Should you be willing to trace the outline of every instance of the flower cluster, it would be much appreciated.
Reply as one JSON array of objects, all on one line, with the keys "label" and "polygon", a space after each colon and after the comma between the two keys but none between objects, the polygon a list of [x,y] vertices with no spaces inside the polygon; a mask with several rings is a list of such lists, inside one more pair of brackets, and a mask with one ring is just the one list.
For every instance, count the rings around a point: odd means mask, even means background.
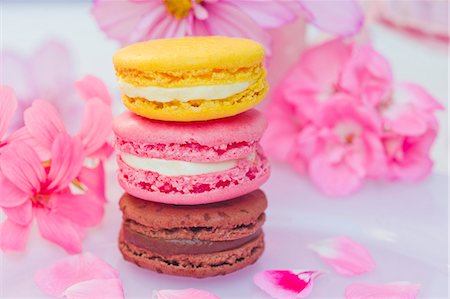
[{"label": "flower cluster", "polygon": [[278,87],[268,108],[269,127],[263,142],[268,153],[276,159],[289,162],[301,173],[308,173],[312,181],[327,195],[336,196],[348,195],[358,189],[367,178],[411,181],[421,179],[429,173],[432,167],[429,151],[438,131],[438,125],[434,112],[443,108],[426,90],[416,84],[394,82],[389,62],[369,45],[352,43],[341,39],[335,39],[306,50],[298,63]]},{"label": "flower cluster", "polygon": [[19,251],[24,249],[34,217],[42,237],[59,245],[70,253],[81,252],[81,242],[85,234],[86,229],[99,223],[103,217],[105,200],[104,189],[104,174],[103,161],[113,152],[106,140],[112,128],[111,98],[104,84],[98,79],[92,76],[88,76],[76,83],[76,87],[86,101],[83,116],[81,129],[73,137],[69,134],[59,113],[51,103],[41,100],[36,100],[24,112],[24,126],[5,137],[8,126],[12,119],[18,104],[13,88],[0,86],[0,206],[8,218],[0,226],[0,247],[4,250],[12,250]]}]

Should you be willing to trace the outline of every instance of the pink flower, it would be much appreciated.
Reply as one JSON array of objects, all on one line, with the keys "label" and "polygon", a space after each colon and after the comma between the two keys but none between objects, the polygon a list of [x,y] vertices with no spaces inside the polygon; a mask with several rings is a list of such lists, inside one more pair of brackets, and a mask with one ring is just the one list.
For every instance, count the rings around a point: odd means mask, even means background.
[{"label": "pink flower", "polygon": [[342,236],[324,240],[312,244],[308,247],[318,254],[322,260],[336,270],[340,274],[346,276],[351,276],[358,275],[372,271],[375,267],[375,263],[369,252],[366,248],[347,237]]},{"label": "pink flower", "polygon": [[220,298],[206,291],[190,288],[189,289],[179,290],[164,290],[154,291],[152,297],[152,299],[189,299],[193,298],[210,299],[218,299]]},{"label": "pink flower", "polygon": [[381,104],[380,109],[383,120],[385,131],[382,138],[388,162],[388,178],[392,180],[398,179],[412,181],[422,179],[430,173],[433,163],[429,155],[430,149],[437,135],[438,125],[434,112],[443,108],[428,92],[418,85],[410,83],[402,83],[397,86],[390,101]]},{"label": "pink flower", "polygon": [[321,275],[322,273],[318,271],[310,270],[268,270],[256,274],[254,277],[254,283],[273,298],[278,299],[289,299],[304,298],[310,295],[312,291],[313,283],[314,279]]},{"label": "pink flower", "polygon": [[25,143],[17,141],[2,149],[0,169],[0,206],[8,217],[0,229],[0,245],[3,250],[24,250],[28,233],[31,227],[33,218],[36,218],[40,233],[44,238],[61,246],[69,253],[81,252],[81,243],[85,229],[99,223],[103,215],[103,205],[92,192],[75,195],[69,190],[69,185],[76,177],[81,169],[84,157],[82,142],[79,137],[70,137],[67,133],[63,132],[56,135],[51,146],[51,166],[44,166],[35,151]]},{"label": "pink flower", "polygon": [[[355,33],[362,25],[363,15],[355,1],[341,1],[337,4],[330,1],[320,6],[309,1],[256,1],[234,0],[167,0],[163,1],[155,0],[150,1],[134,0],[119,1],[95,0],[92,9],[92,13],[102,30],[110,37],[117,40],[124,45],[146,40],[160,38],[178,37],[192,35],[218,35],[251,38],[263,44],[270,56],[270,38],[264,28],[279,27],[293,20],[300,14],[310,20],[319,27],[337,34],[344,35]],[[326,5],[326,9],[321,8]]]},{"label": "pink flower", "polygon": [[378,284],[367,284],[361,283],[357,284],[353,284],[347,287],[345,291],[345,299],[373,299],[378,298],[401,299],[415,299],[420,291],[420,285],[407,282],[392,282],[394,283]]},{"label": "pink flower", "polygon": [[39,270],[35,276],[35,281],[38,287],[47,294],[56,297],[76,299],[101,298],[124,298],[122,284],[118,276],[118,272],[107,263],[90,253],[86,253],[64,258],[44,269]]},{"label": "pink flower", "polygon": [[[81,128],[77,135],[81,141],[85,156],[91,160],[91,165],[89,166],[84,163],[83,167],[77,178],[81,183],[98,195],[100,199],[105,200],[104,189],[104,177],[103,160],[110,156],[112,149],[106,140],[111,131],[112,125],[112,116],[111,107],[103,102],[109,99],[96,97],[86,101]],[[37,150],[42,161],[48,160],[50,156],[50,151],[51,145],[58,134],[62,132],[67,132],[61,117],[54,107],[49,103],[45,101],[35,101],[32,106],[25,111],[24,115],[26,136],[25,142],[32,146]]]},{"label": "pink flower", "polygon": [[323,107],[315,122],[306,126],[298,136],[297,146],[304,159],[309,161],[309,173],[312,181],[326,194],[332,196],[342,196],[350,194],[359,188],[366,177],[379,177],[385,173],[385,159],[382,145],[378,137],[380,129],[377,115],[369,109],[355,105],[353,100],[346,97],[338,97]]},{"label": "pink flower", "polygon": [[72,60],[69,50],[62,42],[56,40],[52,40],[42,44],[30,57],[23,57],[12,51],[2,51],[2,66],[0,74],[0,81],[4,84],[14,88],[18,99],[18,112],[13,119],[11,125],[12,130],[20,128],[23,124],[23,111],[29,107],[34,100],[39,99],[45,99],[53,104],[63,117],[70,124],[76,124],[82,112],[78,103],[79,99],[74,92],[72,85],[74,74]]}]

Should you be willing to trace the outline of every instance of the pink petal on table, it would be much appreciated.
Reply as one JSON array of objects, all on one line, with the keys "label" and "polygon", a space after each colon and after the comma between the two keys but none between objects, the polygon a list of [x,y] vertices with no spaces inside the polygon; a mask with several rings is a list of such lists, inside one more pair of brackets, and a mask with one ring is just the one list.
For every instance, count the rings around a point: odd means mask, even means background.
[{"label": "pink petal on table", "polygon": [[25,249],[26,244],[31,226],[31,224],[26,226],[19,225],[7,219],[0,226],[0,248],[4,251],[21,251]]},{"label": "pink petal on table", "polygon": [[99,200],[93,191],[89,191],[83,194],[72,194],[68,188],[54,195],[53,196],[54,204],[58,214],[63,217],[71,221],[84,227],[89,227],[94,226],[100,223],[104,214],[104,202]]},{"label": "pink petal on table", "polygon": [[225,0],[222,2],[227,2],[237,7],[248,15],[261,26],[267,28],[272,28],[282,26],[296,19],[302,12],[300,4],[294,1],[259,1],[237,0]]},{"label": "pink petal on table", "polygon": [[320,241],[312,244],[308,247],[319,255],[321,259],[339,273],[345,276],[354,276],[372,271],[376,265],[368,250],[360,244],[345,236],[337,237]]},{"label": "pink petal on table", "polygon": [[399,299],[414,299],[418,294],[420,290],[420,285],[408,282],[391,282],[393,283],[379,284],[367,284],[361,283],[353,284],[347,287],[345,291],[345,299],[376,299],[380,298]]},{"label": "pink petal on table", "polygon": [[114,278],[109,279],[94,279],[77,283],[67,288],[61,295],[63,298],[72,299],[95,299],[124,298],[122,283],[120,279]]},{"label": "pink petal on table", "polygon": [[0,207],[5,207],[9,208],[18,206],[24,203],[30,198],[30,194],[27,193],[20,189],[13,183],[4,176],[0,170]]},{"label": "pink petal on table", "polygon": [[43,238],[44,238],[64,248],[68,253],[72,254],[81,252],[82,248],[82,237],[83,233],[79,225],[74,223],[53,211],[45,210],[47,209],[37,208],[35,214],[39,230]]},{"label": "pink petal on table", "polygon": [[208,6],[209,18],[204,22],[206,23],[211,35],[219,35],[237,37],[242,37],[252,39],[262,44],[266,50],[266,55],[271,56],[270,47],[270,35],[265,31],[251,18],[237,7],[229,3],[223,2],[218,2]]},{"label": "pink petal on table", "polygon": [[65,290],[81,282],[97,279],[102,279],[106,280],[118,278],[118,272],[106,262],[90,253],[85,253],[63,258],[46,268],[38,270],[35,276],[35,281],[38,287],[46,293],[46,294],[57,297],[62,295]]},{"label": "pink petal on table", "polygon": [[314,279],[323,273],[318,271],[310,270],[268,270],[256,274],[254,277],[254,283],[260,288],[275,299],[287,299],[304,298],[311,294]]},{"label": "pink petal on table", "polygon": [[106,86],[103,81],[96,77],[92,75],[87,75],[81,79],[75,82],[75,87],[84,100],[89,100],[95,98],[101,99],[105,104],[110,105],[112,104],[112,98]]},{"label": "pink petal on table", "polygon": [[0,141],[2,140],[5,134],[7,129],[10,124],[18,105],[16,96],[13,89],[7,86],[0,86]]},{"label": "pink petal on table", "polygon": [[45,148],[50,149],[57,134],[61,132],[65,132],[64,124],[59,113],[53,105],[48,102],[41,100],[37,100],[33,102],[31,107],[24,111],[24,119],[25,125],[33,138],[40,142]]},{"label": "pink petal on table", "polygon": [[8,219],[15,223],[19,225],[26,226],[30,223],[33,217],[32,207],[32,203],[31,200],[27,200],[22,204],[18,206],[12,207],[2,207],[4,213],[7,215]]},{"label": "pink petal on table", "polygon": [[156,290],[153,292],[152,299],[189,299],[193,298],[210,299],[218,299],[220,298],[216,296],[211,293],[207,292],[207,291],[190,288],[189,289],[177,290],[162,290],[156,291]]},{"label": "pink petal on table", "polygon": [[111,107],[97,98],[87,102],[83,116],[82,127],[79,134],[81,139],[86,156],[89,156],[100,148],[105,144],[107,136],[111,133],[112,127],[112,116]]},{"label": "pink petal on table", "polygon": [[0,165],[0,169],[4,176],[5,177],[20,190],[29,195],[35,194],[36,192],[40,191],[41,185],[44,181],[46,177],[45,171],[38,156],[32,148],[23,142],[15,142],[2,149],[1,157],[2,161]]},{"label": "pink petal on table", "polygon": [[352,35],[358,32],[362,26],[364,21],[364,15],[356,0],[340,0],[342,1],[328,0],[314,1],[306,0],[298,0],[304,10],[305,16],[307,20],[319,28],[330,33],[342,36],[347,36]]},{"label": "pink petal on table", "polygon": [[48,177],[50,183],[47,187],[47,190],[52,191],[58,191],[66,188],[69,184],[80,172],[84,158],[81,142],[78,137],[72,137],[65,133],[59,133],[56,137],[52,147],[52,161]]}]

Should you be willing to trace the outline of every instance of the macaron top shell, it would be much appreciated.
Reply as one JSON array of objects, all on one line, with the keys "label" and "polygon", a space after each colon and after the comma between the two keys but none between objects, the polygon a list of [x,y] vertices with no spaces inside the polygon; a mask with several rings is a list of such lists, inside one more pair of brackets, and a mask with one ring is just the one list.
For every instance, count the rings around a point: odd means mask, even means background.
[{"label": "macaron top shell", "polygon": [[199,122],[190,122],[186,123],[174,122],[166,122],[146,119],[128,111],[124,112],[114,119],[113,130],[116,136],[126,140],[139,143],[156,144],[184,144],[195,143],[211,147],[219,145],[236,143],[244,141],[249,142],[258,141],[262,135],[267,126],[266,120],[262,113],[254,109],[244,113],[228,118]]},{"label": "macaron top shell", "polygon": [[214,68],[225,69],[244,67],[250,67],[262,63],[264,58],[264,48],[258,43],[248,39],[216,36],[210,36],[208,37],[190,37],[167,39],[157,39],[134,44],[121,49],[113,56],[113,62],[116,68],[125,68],[134,69],[142,71],[172,71],[205,69],[212,69]]},{"label": "macaron top shell", "polygon": [[170,205],[142,200],[125,193],[122,197],[119,204],[125,219],[130,219],[142,225],[153,228],[168,229],[196,227],[211,227],[232,228],[256,222],[258,218],[262,215],[267,207],[267,200],[264,192],[258,189],[242,196],[226,201],[201,205]]}]

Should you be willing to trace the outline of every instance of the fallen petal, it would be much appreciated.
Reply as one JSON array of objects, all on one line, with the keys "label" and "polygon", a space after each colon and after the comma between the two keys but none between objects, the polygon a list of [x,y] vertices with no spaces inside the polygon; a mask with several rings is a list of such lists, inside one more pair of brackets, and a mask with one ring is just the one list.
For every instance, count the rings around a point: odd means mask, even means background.
[{"label": "fallen petal", "polygon": [[117,277],[112,279],[95,279],[81,282],[73,285],[66,289],[62,294],[62,298],[75,299],[101,299],[120,298],[124,298],[122,283]]},{"label": "fallen petal", "polygon": [[420,285],[408,282],[391,282],[393,283],[379,284],[353,284],[347,287],[345,291],[345,299],[375,299],[379,298],[400,299],[415,299],[420,290]]},{"label": "fallen petal", "polygon": [[358,275],[369,272],[374,269],[375,263],[367,249],[360,244],[347,237],[342,236],[334,238],[320,241],[309,246],[312,250],[318,254],[322,260],[330,266],[341,275],[348,276]]},{"label": "fallen petal", "polygon": [[268,270],[256,274],[254,277],[254,283],[260,288],[275,299],[286,299],[305,298],[311,293],[314,279],[323,273],[313,270]]},{"label": "fallen petal", "polygon": [[[118,276],[118,272],[103,260],[90,253],[76,255],[67,257],[60,260],[46,268],[39,270],[35,276],[35,282],[40,289],[49,295],[56,296],[60,296],[71,287],[82,282],[101,279],[102,280],[115,280]],[[73,295],[75,291],[80,289],[80,285],[68,292]]]},{"label": "fallen petal", "polygon": [[189,299],[193,298],[210,299],[218,299],[220,298],[206,291],[190,288],[189,289],[177,290],[162,290],[156,291],[156,290],[153,292],[152,299]]}]

